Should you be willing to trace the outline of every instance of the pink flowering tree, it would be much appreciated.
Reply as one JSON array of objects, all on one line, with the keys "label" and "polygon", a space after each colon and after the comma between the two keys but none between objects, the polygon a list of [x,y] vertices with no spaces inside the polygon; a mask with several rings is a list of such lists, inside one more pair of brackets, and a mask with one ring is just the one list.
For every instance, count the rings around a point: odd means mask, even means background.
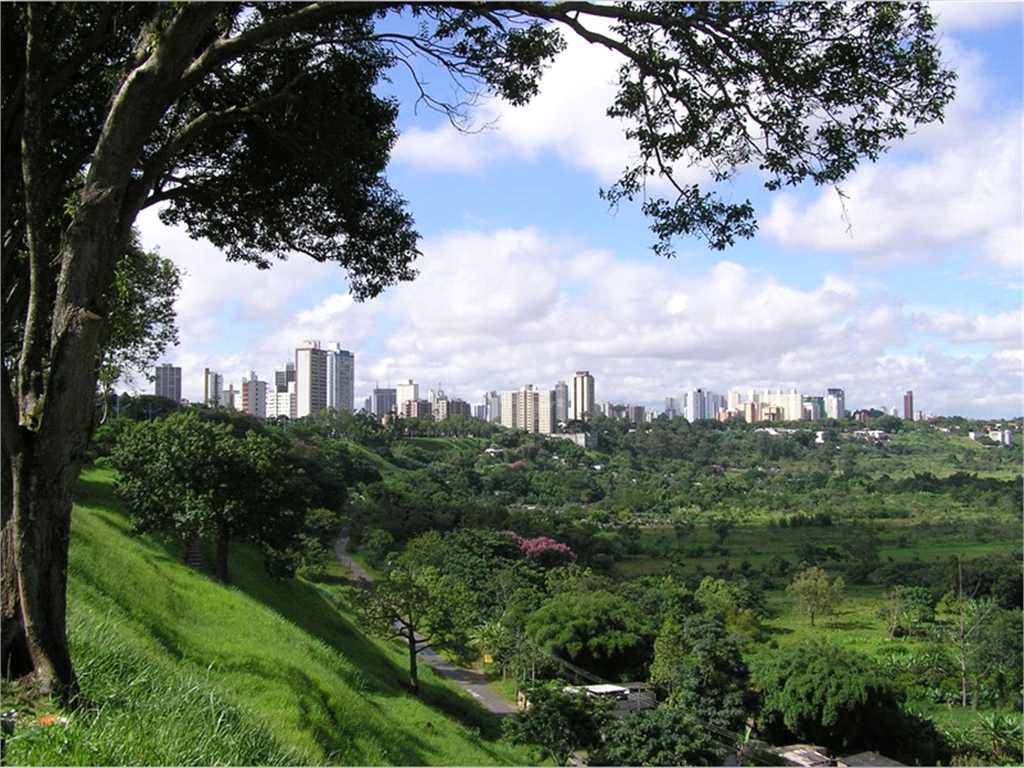
[{"label": "pink flowering tree", "polygon": [[577,556],[568,545],[544,536],[526,539],[512,532],[508,534],[515,540],[524,558],[534,562],[543,567],[550,568],[568,564],[577,560]]}]

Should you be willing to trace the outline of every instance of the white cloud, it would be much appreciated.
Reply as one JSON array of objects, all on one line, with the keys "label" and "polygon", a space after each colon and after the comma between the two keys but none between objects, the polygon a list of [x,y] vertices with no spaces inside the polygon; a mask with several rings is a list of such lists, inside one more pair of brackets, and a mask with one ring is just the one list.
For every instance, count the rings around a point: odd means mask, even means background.
[{"label": "white cloud", "polygon": [[[406,163],[421,170],[475,171],[495,160],[511,156],[528,161],[536,160],[544,151],[552,151],[568,166],[593,171],[605,184],[614,181],[635,158],[637,150],[624,136],[625,121],[610,118],[605,114],[617,94],[618,68],[623,59],[602,46],[588,43],[574,33],[566,33],[567,47],[543,75],[540,93],[526,105],[515,107],[494,98],[484,99],[472,114],[474,126],[489,126],[477,133],[461,134],[446,121],[431,131],[414,126],[402,133],[393,151],[393,160]],[[588,22],[588,26],[608,35],[610,30],[599,22]],[[679,178],[687,178],[693,172],[685,172]]]},{"label": "white cloud", "polygon": [[1019,351],[1024,341],[1024,315],[1020,306],[1011,310],[992,315],[976,314],[971,316],[961,308],[954,308],[932,315],[920,315],[916,320],[916,331],[921,334],[938,335],[952,342],[961,344],[988,343],[994,345],[999,351]]},{"label": "white cloud", "polygon": [[929,5],[941,28],[950,31],[983,29],[1015,22],[1020,23],[1022,10],[1020,2],[1009,2],[1001,0],[986,2],[966,2],[962,0],[931,0]]},{"label": "white cloud", "polygon": [[[998,266],[1019,268],[1023,243],[1021,238],[1022,190],[1022,115],[1018,112],[987,124],[977,122],[972,137],[944,146],[921,161],[908,161],[897,156],[861,169],[841,186],[846,196],[842,200],[835,190],[823,191],[810,205],[802,206],[795,194],[776,197],[769,214],[761,222],[761,232],[787,247],[845,252],[859,265],[882,269],[896,262],[937,260],[953,248],[974,248]],[[842,222],[849,221],[849,233]]]}]

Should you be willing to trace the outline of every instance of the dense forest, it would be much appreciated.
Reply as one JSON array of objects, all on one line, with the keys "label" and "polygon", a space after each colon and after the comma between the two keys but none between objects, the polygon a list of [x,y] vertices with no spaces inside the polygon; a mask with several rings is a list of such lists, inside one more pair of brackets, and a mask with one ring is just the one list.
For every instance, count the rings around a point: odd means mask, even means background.
[{"label": "dense forest", "polygon": [[[113,464],[140,529],[258,544],[272,573],[318,580],[331,560],[333,541],[344,526],[349,548],[378,576],[375,584],[347,587],[338,596],[391,627],[404,600],[416,604],[416,632],[464,663],[481,662],[511,693],[521,688],[537,706],[508,720],[508,738],[534,744],[555,763],[584,750],[592,764],[717,763],[740,748],[750,761],[774,744],[811,743],[840,755],[872,750],[911,764],[1021,763],[1022,652],[1022,456],[1018,423],[1013,447],[967,437],[987,425],[954,418],[912,423],[884,416],[867,425],[840,421],[762,425],[663,418],[639,425],[604,419],[569,426],[597,434],[598,448],[587,451],[569,440],[511,431],[476,420],[403,419],[385,427],[364,414],[328,414],[268,425],[242,415],[201,409],[184,415],[151,398],[139,398],[99,429],[93,446],[95,460]],[[561,690],[566,685],[597,681],[644,684],[660,705],[617,718]],[[558,718],[572,716],[578,742],[550,744]],[[209,454],[221,455],[223,475],[248,478],[232,493],[211,472]],[[415,648],[409,657],[415,690]]]}]

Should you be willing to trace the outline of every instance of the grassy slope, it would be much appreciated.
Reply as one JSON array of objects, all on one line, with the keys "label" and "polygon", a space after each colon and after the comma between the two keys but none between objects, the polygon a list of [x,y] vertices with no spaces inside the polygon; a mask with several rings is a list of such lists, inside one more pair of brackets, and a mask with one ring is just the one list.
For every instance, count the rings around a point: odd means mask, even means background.
[{"label": "grassy slope", "polygon": [[[233,583],[228,589],[180,564],[176,553],[153,539],[133,537],[112,493],[110,473],[92,469],[84,472],[73,520],[69,590],[69,633],[84,692],[94,705],[62,729],[21,729],[5,755],[5,763],[64,764],[98,763],[205,764],[220,762],[375,765],[380,764],[519,764],[528,758],[494,739],[497,722],[465,695],[427,669],[421,671],[422,701],[405,693],[406,665],[399,649],[364,638],[348,617],[333,608],[313,585],[293,580],[278,584],[265,577],[258,556],[240,546],[234,547],[230,566]],[[199,743],[208,730],[211,743],[225,739],[225,727],[245,742],[232,754],[182,752],[173,743]],[[171,698],[165,710],[139,710],[139,698]],[[191,717],[189,698],[216,715]],[[170,680],[186,680],[183,691],[167,687]],[[133,742],[114,748],[107,741]],[[76,728],[76,722],[88,721],[88,728]]]}]

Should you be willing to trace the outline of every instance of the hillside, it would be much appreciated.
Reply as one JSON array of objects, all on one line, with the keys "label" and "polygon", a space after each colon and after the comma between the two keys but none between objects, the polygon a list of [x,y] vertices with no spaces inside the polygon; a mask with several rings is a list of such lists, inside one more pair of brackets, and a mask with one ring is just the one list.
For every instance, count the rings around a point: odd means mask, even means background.
[{"label": "hillside", "polygon": [[20,708],[15,736],[6,745],[4,764],[356,764],[475,765],[523,763],[526,757],[494,739],[498,724],[469,698],[425,668],[422,677],[422,702],[404,692],[404,658],[397,650],[364,637],[347,617],[335,610],[313,585],[293,579],[276,584],[264,574],[258,555],[236,545],[230,565],[232,585],[226,588],[181,564],[175,547],[148,537],[134,537],[113,493],[109,472],[87,468],[81,479],[73,520],[69,590],[69,636],[87,706],[46,727],[37,723],[46,710],[30,711],[9,686],[4,691],[3,709]]}]

